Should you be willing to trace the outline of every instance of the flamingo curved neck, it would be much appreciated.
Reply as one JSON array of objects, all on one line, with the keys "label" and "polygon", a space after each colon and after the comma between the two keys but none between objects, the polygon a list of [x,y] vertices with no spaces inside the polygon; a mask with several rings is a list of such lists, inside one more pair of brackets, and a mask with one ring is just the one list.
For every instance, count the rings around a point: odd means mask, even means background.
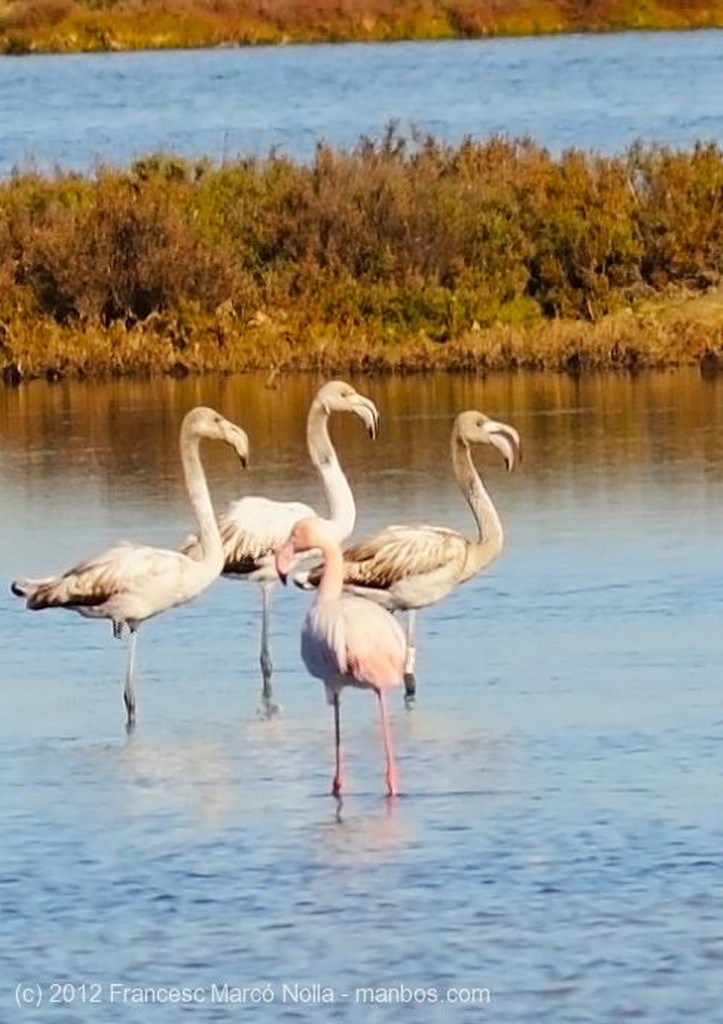
[{"label": "flamingo curved neck", "polygon": [[317,603],[325,601],[338,599],[342,595],[344,571],[343,557],[340,545],[331,538],[323,540],[318,546],[322,556],[324,566],[320,582],[317,591]]},{"label": "flamingo curved neck", "polygon": [[353,532],[356,515],[356,509],[353,494],[339,462],[329,434],[328,425],[329,413],[322,403],[314,401],[310,409],[307,422],[307,445],[311,460],[321,478],[330,516],[325,522],[335,538],[341,543]]},{"label": "flamingo curved neck", "polygon": [[200,562],[219,565],[219,573],[224,561],[223,547],[200,455],[200,435],[193,426],[184,422],[180,437],[180,450],[185,482],[190,502],[199,527],[198,535],[201,549]]},{"label": "flamingo curved neck", "polygon": [[467,556],[460,582],[469,579],[498,555],[503,547],[503,531],[500,519],[493,503],[473,463],[469,445],[462,435],[455,429],[452,436],[452,462],[456,478],[475,519],[478,530],[477,541],[469,542]]}]

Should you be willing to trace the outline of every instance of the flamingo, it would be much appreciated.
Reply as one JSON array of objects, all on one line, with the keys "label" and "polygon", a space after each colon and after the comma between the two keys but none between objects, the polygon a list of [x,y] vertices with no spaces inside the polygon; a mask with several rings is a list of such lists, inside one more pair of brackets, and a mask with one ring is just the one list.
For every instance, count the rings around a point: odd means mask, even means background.
[{"label": "flamingo", "polygon": [[341,547],[326,524],[317,518],[305,518],[296,523],[287,539],[276,552],[275,563],[278,574],[284,583],[297,555],[316,549],[320,550],[323,562],[315,598],[302,627],[301,642],[302,659],[311,675],[324,681],[328,703],[333,704],[335,725],[335,771],[332,783],[332,794],[339,798],[342,788],[340,715],[340,694],[345,685],[374,691],[378,701],[384,751],[387,794],[393,797],[397,792],[395,767],[390,731],[384,699],[385,690],[402,683],[406,643],[403,630],[388,611],[357,596],[342,593],[344,568]]},{"label": "flamingo", "polygon": [[223,546],[216,521],[200,456],[201,438],[220,439],[235,449],[244,467],[248,458],[248,438],[244,431],[211,408],[197,407],[186,414],[180,430],[180,450],[187,492],[198,524],[200,541],[194,558],[174,550],[132,544],[121,544],[89,558],[61,574],[41,579],[18,579],[11,583],[13,594],[25,598],[28,609],[65,608],[90,618],[104,618],[112,620],[114,636],[121,637],[124,624],[130,635],[123,697],[126,709],[128,731],[134,727],[136,708],[134,678],[137,632],[139,625],[147,619],[198,596],[220,575],[224,562]]},{"label": "flamingo", "polygon": [[[279,709],[273,702],[271,680],[273,667],[269,649],[269,626],[271,589],[277,578],[274,562],[274,552],[286,538],[297,520],[317,515],[311,507],[299,502],[284,502],[257,496],[248,496],[232,502],[217,518],[224,547],[225,562],[222,576],[255,582],[261,585],[262,609],[260,660],[263,683],[261,712],[271,716]],[[354,497],[329,436],[328,421],[332,412],[353,412],[362,419],[371,438],[376,438],[379,415],[374,403],[343,381],[335,380],[326,383],[318,389],[311,403],[307,420],[307,446],[312,463],[320,476],[329,510],[329,518],[325,520],[332,535],[341,543],[353,532],[356,516]],[[187,553],[195,552],[198,541],[191,536],[182,549]]]},{"label": "flamingo", "polygon": [[[435,603],[490,564],[501,551],[503,544],[503,530],[497,511],[473,463],[470,450],[470,444],[492,444],[502,453],[508,472],[522,458],[519,433],[511,426],[494,420],[476,410],[467,410],[456,416],[451,434],[452,465],[458,484],[475,518],[479,535],[472,541],[455,530],[429,525],[392,525],[344,550],[343,584],[346,591],[370,599],[390,611],[407,612],[406,635],[407,650],[404,676],[406,703],[411,706],[416,694],[414,629],[416,610]],[[318,585],[322,575],[322,568],[317,566],[296,576],[295,583],[305,589]]]}]

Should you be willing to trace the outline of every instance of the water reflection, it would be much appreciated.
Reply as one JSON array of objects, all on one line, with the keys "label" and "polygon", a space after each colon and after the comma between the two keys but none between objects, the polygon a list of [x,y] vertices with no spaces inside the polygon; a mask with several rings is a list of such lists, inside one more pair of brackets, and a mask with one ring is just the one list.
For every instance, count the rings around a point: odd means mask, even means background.
[{"label": "water reflection", "polygon": [[[484,378],[448,375],[351,381],[376,401],[384,417],[378,444],[367,447],[353,426],[341,418],[332,426],[343,458],[356,470],[362,490],[380,487],[395,474],[394,489],[401,504],[409,506],[412,519],[420,500],[426,506],[434,482],[450,479],[447,453],[450,419],[463,408],[476,408],[518,425],[524,437],[527,486],[542,484],[552,474],[585,488],[600,471],[649,464],[662,484],[682,466],[695,467],[713,483],[721,478],[721,380],[701,381],[696,371],[628,377],[602,376],[577,380],[562,376],[515,375]],[[309,401],[321,378],[295,377],[281,380],[276,388],[267,388],[264,376],[250,376],[99,384],[36,384],[0,391],[0,463],[4,480],[23,492],[39,491],[47,500],[70,474],[99,500],[143,503],[149,497],[167,507],[181,503],[183,489],[177,452],[178,431],[183,414],[194,404],[210,404],[246,427],[253,445],[251,475],[229,481],[223,453],[210,448],[206,454],[212,481],[221,494],[277,492],[318,497],[318,488],[305,455],[304,426]]]}]

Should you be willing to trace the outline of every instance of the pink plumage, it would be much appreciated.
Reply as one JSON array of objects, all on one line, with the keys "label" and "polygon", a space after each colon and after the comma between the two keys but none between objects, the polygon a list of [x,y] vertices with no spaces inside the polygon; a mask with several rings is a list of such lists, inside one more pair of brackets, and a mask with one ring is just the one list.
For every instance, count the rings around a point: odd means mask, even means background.
[{"label": "pink plumage", "polygon": [[342,594],[343,568],[341,548],[322,522],[315,518],[306,518],[296,524],[289,537],[276,554],[277,572],[285,579],[298,554],[314,549],[321,550],[324,565],[319,586],[302,628],[301,647],[302,658],[310,674],[324,682],[328,701],[333,705],[335,716],[335,772],[331,792],[338,797],[342,786],[339,697],[345,685],[372,690],[377,696],[383,737],[387,791],[389,796],[396,794],[396,772],[383,692],[389,688],[402,685],[406,653],[406,643],[403,631],[389,612],[363,598]]}]

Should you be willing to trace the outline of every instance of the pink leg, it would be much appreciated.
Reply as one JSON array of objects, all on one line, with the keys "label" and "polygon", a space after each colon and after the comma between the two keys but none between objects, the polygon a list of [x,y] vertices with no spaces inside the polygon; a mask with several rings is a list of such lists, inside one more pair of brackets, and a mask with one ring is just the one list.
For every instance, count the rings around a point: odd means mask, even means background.
[{"label": "pink leg", "polygon": [[339,693],[335,692],[333,701],[335,725],[335,774],[332,783],[332,795],[336,797],[340,795],[342,787],[342,781],[340,744],[340,718]]},{"label": "pink leg", "polygon": [[381,690],[377,690],[377,694],[381,724],[385,759],[385,779],[387,786],[387,796],[393,796],[397,794],[395,765],[390,732],[385,703],[383,694]]}]

